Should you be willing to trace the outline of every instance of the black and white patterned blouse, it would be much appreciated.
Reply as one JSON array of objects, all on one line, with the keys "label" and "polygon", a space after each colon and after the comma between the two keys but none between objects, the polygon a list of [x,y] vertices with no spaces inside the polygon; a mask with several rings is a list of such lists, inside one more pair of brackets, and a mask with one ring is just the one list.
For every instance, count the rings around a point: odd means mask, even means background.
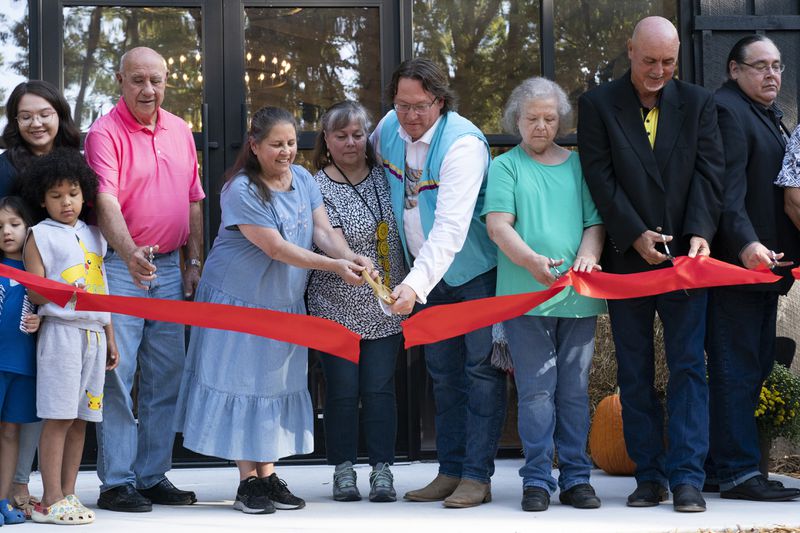
[{"label": "black and white patterned blouse", "polygon": [[[392,289],[404,279],[406,272],[399,235],[391,207],[390,194],[382,167],[374,166],[367,178],[355,186],[358,194],[350,184],[333,181],[322,169],[314,177],[319,186],[331,225],[340,228],[353,252],[370,258],[378,266],[377,242],[375,236],[377,224],[375,217],[382,214],[389,227],[388,237],[390,269],[390,284]],[[336,273],[318,270],[312,270],[308,286],[308,310],[311,315],[331,319],[359,334],[365,339],[378,339],[401,332],[400,321],[406,317],[396,315],[388,316],[384,314],[371,288],[366,284],[355,286],[347,285]],[[385,279],[385,273],[380,271],[381,277]]]},{"label": "black and white patterned blouse", "polygon": [[793,132],[789,141],[786,146],[786,150],[781,169],[775,181],[775,185],[782,187],[790,187],[795,188],[800,187],[800,126],[797,126]]}]

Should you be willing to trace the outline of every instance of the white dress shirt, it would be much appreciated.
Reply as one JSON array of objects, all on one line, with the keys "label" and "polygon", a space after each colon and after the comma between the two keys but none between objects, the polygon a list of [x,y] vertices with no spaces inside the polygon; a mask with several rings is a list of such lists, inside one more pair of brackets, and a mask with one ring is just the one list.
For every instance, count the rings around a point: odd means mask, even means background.
[{"label": "white dress shirt", "polygon": [[[439,187],[433,225],[426,239],[424,235],[418,206],[404,210],[403,223],[407,248],[413,260],[410,272],[402,282],[414,290],[420,303],[426,303],[428,295],[448,270],[457,252],[461,250],[466,239],[482,182],[489,162],[488,154],[483,142],[473,135],[465,135],[452,144],[443,160],[439,175]],[[441,117],[415,142],[402,127],[398,127],[399,136],[406,142],[406,167],[417,169],[424,168],[432,138]],[[382,119],[369,138],[380,161],[380,134],[383,123]]]}]

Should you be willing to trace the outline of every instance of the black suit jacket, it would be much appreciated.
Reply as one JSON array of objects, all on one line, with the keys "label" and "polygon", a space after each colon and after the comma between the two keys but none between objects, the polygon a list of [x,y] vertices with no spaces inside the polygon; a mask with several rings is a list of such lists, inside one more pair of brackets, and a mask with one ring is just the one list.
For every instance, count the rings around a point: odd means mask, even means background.
[{"label": "black suit jacket", "polygon": [[655,267],[649,265],[631,245],[647,229],[674,236],[669,248],[674,256],[688,253],[690,236],[702,236],[710,243],[715,234],[721,209],[721,178],[724,167],[724,158],[712,94],[701,87],[676,80],[669,81],[661,91],[655,146],[651,150],[642,119],[640,102],[632,84],[629,71],[622,77],[586,93],[579,100],[578,146],[584,175],[607,231],[602,260],[604,270],[614,273],[630,273],[668,266],[668,262]]},{"label": "black suit jacket", "polygon": [[[714,96],[717,108],[725,155],[724,194],[723,207],[718,234],[711,252],[715,257],[734,264],[741,265],[739,254],[746,245],[754,241],[759,241],[769,249],[785,252],[788,260],[797,260],[797,233],[791,221],[784,212],[783,189],[774,185],[774,181],[781,168],[786,144],[781,127],[775,121],[782,115],[776,108],[772,108],[773,116],[743,93],[735,81],[729,80],[718,89]],[[752,286],[757,290],[775,290],[785,293],[792,284],[788,269],[782,269],[787,278],[781,283]]]}]

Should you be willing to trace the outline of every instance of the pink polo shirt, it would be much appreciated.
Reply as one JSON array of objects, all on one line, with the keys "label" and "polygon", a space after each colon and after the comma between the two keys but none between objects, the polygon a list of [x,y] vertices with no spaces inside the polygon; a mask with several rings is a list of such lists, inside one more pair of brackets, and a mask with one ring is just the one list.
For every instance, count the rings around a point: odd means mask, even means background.
[{"label": "pink polo shirt", "polygon": [[154,132],[135,119],[121,97],[116,107],[93,123],[85,139],[85,156],[89,164],[99,176],[99,192],[112,194],[117,198],[130,234],[137,246],[158,245],[161,253],[170,252],[186,244],[189,233],[189,204],[205,197],[199,178],[196,150],[191,131],[183,120],[160,108]]}]

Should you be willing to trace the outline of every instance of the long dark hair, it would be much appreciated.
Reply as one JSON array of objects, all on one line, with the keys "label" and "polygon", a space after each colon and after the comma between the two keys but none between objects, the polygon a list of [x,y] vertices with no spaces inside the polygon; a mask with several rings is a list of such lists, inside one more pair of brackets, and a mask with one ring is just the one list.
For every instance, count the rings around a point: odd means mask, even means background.
[{"label": "long dark hair", "polygon": [[[0,197],[0,210],[6,209],[14,213],[22,219],[26,227],[26,229],[31,227],[34,223],[34,221],[27,204],[20,196],[6,196],[4,197]],[[0,258],[5,258],[5,253],[0,249]]]},{"label": "long dark hair", "polygon": [[444,70],[430,59],[420,57],[408,60],[400,64],[394,72],[390,82],[385,90],[385,97],[387,105],[392,105],[398,90],[400,78],[408,78],[420,81],[423,89],[442,101],[444,105],[441,110],[442,115],[450,111],[455,111],[457,106],[457,95],[449,86],[448,78]]},{"label": "long dark hair", "polygon": [[2,138],[8,151],[10,162],[20,172],[24,171],[30,164],[34,156],[24,139],[22,138],[16,118],[20,101],[25,94],[33,94],[44,99],[51,105],[58,115],[59,125],[54,141],[53,147],[65,147],[79,149],[80,143],[80,133],[72,118],[70,107],[63,95],[56,87],[47,81],[39,80],[31,80],[17,85],[11,93],[6,104],[6,114],[8,122],[3,131]]},{"label": "long dark hair", "polygon": [[272,128],[278,124],[286,123],[292,125],[296,134],[297,126],[294,117],[287,111],[281,108],[265,106],[254,113],[251,119],[251,125],[248,131],[242,147],[233,166],[226,171],[224,178],[226,185],[231,179],[240,174],[245,174],[248,178],[251,185],[255,186],[258,193],[265,202],[270,202],[271,194],[269,189],[260,178],[262,168],[256,156],[252,151],[250,143],[253,142],[257,144],[264,140],[269,134]]},{"label": "long dark hair", "polygon": [[[332,163],[324,134],[345,128],[352,122],[357,122],[362,128],[366,136],[371,124],[369,114],[361,104],[353,101],[342,101],[331,106],[321,118],[321,129],[316,138],[312,161],[316,169],[320,170]],[[373,146],[367,137],[366,146],[366,164],[371,169],[377,162]]]}]

